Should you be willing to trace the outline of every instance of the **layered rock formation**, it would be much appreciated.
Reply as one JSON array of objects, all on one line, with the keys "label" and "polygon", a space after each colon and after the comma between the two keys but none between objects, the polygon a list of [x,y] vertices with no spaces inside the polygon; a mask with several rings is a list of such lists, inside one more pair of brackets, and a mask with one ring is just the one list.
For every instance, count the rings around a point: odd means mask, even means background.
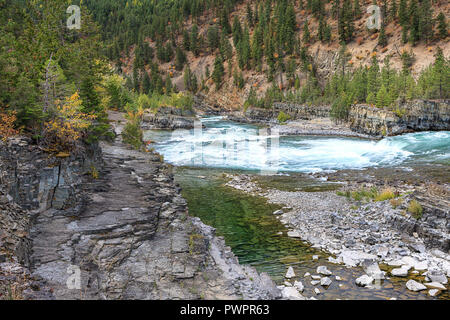
[{"label": "layered rock formation", "polygon": [[179,108],[169,107],[161,107],[154,113],[149,111],[144,114],[142,124],[142,128],[146,130],[151,129],[189,129],[194,128],[195,114],[192,110],[184,110]]},{"label": "layered rock formation", "polygon": [[[259,274],[252,268],[241,265],[222,239],[215,236],[214,229],[205,225],[198,219],[189,216],[187,205],[174,182],[170,167],[162,162],[159,155],[134,151],[122,144],[119,137],[113,144],[105,143],[91,151],[64,159],[54,159],[22,139],[10,142],[8,146],[2,146],[1,177],[3,194],[0,198],[2,220],[0,231],[7,239],[9,253],[0,264],[0,290],[2,270],[29,266],[30,285],[22,290],[22,298],[35,299],[49,298],[66,299],[273,299],[280,296],[280,292],[267,274]],[[125,120],[115,114],[117,128],[116,132],[120,133]]]},{"label": "layered rock formation", "polygon": [[399,105],[397,112],[364,105],[358,105],[352,106],[349,116],[349,120],[350,128],[354,131],[375,136],[397,135],[409,132],[420,131],[450,130],[450,101],[438,101],[416,100]]}]

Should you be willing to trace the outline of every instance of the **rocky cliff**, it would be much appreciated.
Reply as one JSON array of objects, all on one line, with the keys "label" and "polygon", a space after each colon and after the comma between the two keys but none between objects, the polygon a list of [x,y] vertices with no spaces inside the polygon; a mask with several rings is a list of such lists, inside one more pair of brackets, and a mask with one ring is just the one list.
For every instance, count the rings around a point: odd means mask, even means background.
[{"label": "rocky cliff", "polygon": [[161,107],[154,113],[150,111],[144,113],[142,124],[142,128],[146,130],[151,129],[190,129],[194,128],[195,114],[192,110],[184,110],[179,108],[171,107]]},{"label": "rocky cliff", "polygon": [[358,105],[352,106],[349,116],[349,121],[350,127],[353,131],[370,135],[375,136],[397,135],[409,132],[419,131],[450,130],[450,101],[438,101],[416,100],[398,105],[397,111],[392,111],[365,105]]},{"label": "rocky cliff", "polygon": [[[137,152],[122,144],[120,136],[114,143],[102,143],[100,147],[65,159],[52,158],[24,139],[16,139],[1,147],[1,158],[0,233],[8,251],[0,255],[0,300],[2,285],[17,286],[18,276],[9,279],[5,274],[27,272],[27,277],[18,298],[35,299],[272,299],[280,297],[280,292],[267,274],[258,274],[253,268],[242,266],[221,238],[215,236],[215,230],[205,225],[198,219],[189,216],[187,205],[173,179],[170,166],[162,162],[158,154]],[[116,133],[120,134],[125,119],[115,114]]]}]

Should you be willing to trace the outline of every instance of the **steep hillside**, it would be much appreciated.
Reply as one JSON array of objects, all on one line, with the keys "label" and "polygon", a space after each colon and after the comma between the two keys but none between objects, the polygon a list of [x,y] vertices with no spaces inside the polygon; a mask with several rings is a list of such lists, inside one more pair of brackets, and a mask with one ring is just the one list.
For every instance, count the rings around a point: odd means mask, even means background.
[{"label": "steep hillside", "polygon": [[[132,1],[120,1],[112,7],[88,4],[94,15],[108,30],[104,35],[106,41],[112,40],[108,54],[116,63],[117,69],[130,79],[129,84],[142,93],[150,93],[156,89],[163,93],[175,85],[177,89],[205,93],[211,103],[226,108],[241,108],[249,96],[265,97],[275,87],[300,97],[298,102],[325,103],[334,101],[336,96],[321,98],[326,95],[327,85],[337,70],[344,75],[373,64],[374,58],[381,66],[389,57],[388,67],[406,73],[417,81],[421,74],[434,60],[439,47],[446,58],[450,55],[447,23],[450,7],[447,1],[411,0],[374,1],[370,0],[329,0],[203,1],[160,1],[147,7],[147,1]],[[397,90],[391,94],[390,104],[399,97],[413,98],[427,95],[427,98],[442,98],[442,95],[425,94],[425,90],[407,93],[406,84],[403,94]],[[367,24],[373,13],[367,10],[373,3],[380,7],[380,29],[368,29]],[[361,99],[352,97],[359,102],[370,102],[369,89]],[[102,21],[101,11],[112,10],[109,14],[110,20]],[[372,93],[375,99],[381,86],[379,82]],[[403,83],[415,81],[404,77]],[[343,44],[345,54],[339,54]],[[115,20],[119,26],[110,27]],[[124,23],[131,16],[133,21]]]}]

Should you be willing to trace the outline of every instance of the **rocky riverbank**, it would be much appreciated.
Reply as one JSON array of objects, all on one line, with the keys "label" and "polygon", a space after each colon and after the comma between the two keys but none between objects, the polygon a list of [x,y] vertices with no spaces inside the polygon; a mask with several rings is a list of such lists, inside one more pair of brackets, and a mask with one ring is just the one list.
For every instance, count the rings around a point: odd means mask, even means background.
[{"label": "rocky riverbank", "polygon": [[[280,131],[280,135],[325,135],[379,139],[385,136],[399,135],[405,133],[419,131],[427,131],[450,130],[450,101],[442,101],[415,100],[399,104],[394,110],[365,105],[354,105],[350,106],[348,121],[337,123],[330,118],[331,106],[313,106],[288,103],[274,103],[272,108],[265,109],[249,107],[245,112],[237,111],[223,113],[228,120],[239,122],[265,125]],[[290,119],[280,126],[277,118],[281,111]]]},{"label": "rocky riverbank", "polygon": [[[315,248],[322,250],[329,254],[329,262],[350,267],[363,267],[365,273],[354,279],[359,286],[374,287],[377,282],[390,277],[404,277],[406,288],[410,290],[428,290],[429,296],[435,296],[448,290],[448,277],[450,277],[449,232],[449,215],[448,196],[450,189],[448,185],[434,187],[434,192],[429,185],[421,187],[402,185],[395,189],[399,196],[395,202],[390,201],[356,200],[338,194],[334,191],[309,192],[301,191],[285,191],[262,186],[254,177],[247,175],[229,175],[228,186],[253,195],[262,196],[272,203],[280,204],[284,208],[273,213],[289,229],[288,236],[303,239]],[[423,205],[423,216],[418,219],[407,212],[408,205],[413,198],[419,200]],[[344,187],[340,192],[360,190],[363,186],[368,189],[377,185],[368,183],[363,185],[355,183],[343,183]],[[292,285],[288,282],[281,289],[298,298],[300,283]],[[317,271],[316,279],[312,280],[315,285],[321,285],[322,279],[332,275]],[[286,278],[290,278],[289,269]]]},{"label": "rocky riverbank", "polygon": [[31,299],[273,299],[281,297],[280,291],[267,274],[259,274],[252,268],[240,264],[222,238],[215,236],[215,230],[203,224],[199,219],[190,217],[186,203],[173,179],[170,166],[162,162],[159,154],[136,152],[122,143],[120,136],[125,121],[120,114],[112,113],[111,120],[119,137],[112,143],[104,143],[87,153],[60,159],[50,157],[25,139],[12,140],[1,146],[1,154],[0,238],[3,243],[0,258],[0,298]]}]

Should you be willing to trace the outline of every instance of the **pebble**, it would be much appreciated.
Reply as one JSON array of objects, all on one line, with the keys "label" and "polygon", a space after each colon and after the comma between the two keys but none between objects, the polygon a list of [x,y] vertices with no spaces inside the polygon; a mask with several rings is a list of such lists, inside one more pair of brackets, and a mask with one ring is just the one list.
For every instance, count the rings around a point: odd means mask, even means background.
[{"label": "pebble", "polygon": [[318,296],[321,292],[318,288],[315,288],[314,291]]}]

